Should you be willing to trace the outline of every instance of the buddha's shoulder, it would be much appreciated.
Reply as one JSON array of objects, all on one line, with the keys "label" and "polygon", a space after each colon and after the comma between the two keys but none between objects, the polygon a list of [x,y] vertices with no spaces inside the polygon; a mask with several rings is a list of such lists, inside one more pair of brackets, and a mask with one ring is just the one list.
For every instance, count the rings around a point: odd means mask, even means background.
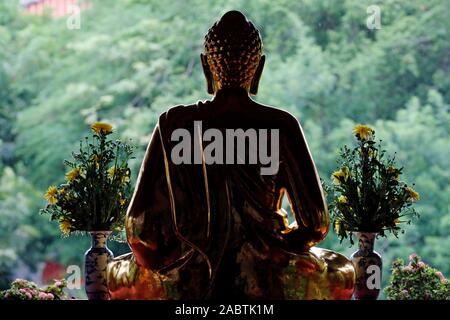
[{"label": "buddha's shoulder", "polygon": [[199,101],[193,104],[183,105],[176,105],[171,107],[160,115],[160,121],[170,121],[180,119],[188,120],[192,118],[196,118],[199,113],[203,112],[204,108],[203,107],[211,103],[211,101]]},{"label": "buddha's shoulder", "polygon": [[250,123],[256,119],[257,120],[267,124],[273,123],[272,124],[281,126],[287,129],[291,128],[294,129],[298,128],[299,124],[298,120],[292,113],[277,107],[262,104],[254,102],[238,108],[216,108],[217,106],[211,101],[208,100],[204,101],[198,101],[197,103],[186,105],[177,105],[170,108],[161,114],[159,119],[160,124],[164,123],[170,126],[183,126],[186,124],[190,124],[192,121],[201,119],[205,120],[224,116],[224,117],[229,119],[229,114],[231,113],[241,119],[248,119]]},{"label": "buddha's shoulder", "polygon": [[298,120],[293,114],[288,111],[278,107],[266,105],[265,104],[255,103],[254,107],[260,116],[266,117],[268,119],[272,119],[283,122],[284,123],[289,125],[293,125],[297,126],[299,122],[298,121]]}]

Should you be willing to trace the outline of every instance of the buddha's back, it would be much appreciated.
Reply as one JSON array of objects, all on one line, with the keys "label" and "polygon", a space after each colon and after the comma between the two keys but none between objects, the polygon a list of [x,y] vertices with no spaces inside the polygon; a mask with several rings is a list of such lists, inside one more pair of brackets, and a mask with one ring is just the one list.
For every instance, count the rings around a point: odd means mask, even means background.
[{"label": "buddha's back", "polygon": [[[202,206],[210,206],[209,210],[195,207],[194,211],[206,212],[210,211],[215,215],[212,219],[211,224],[215,246],[208,253],[215,261],[211,261],[213,268],[212,279],[204,293],[211,298],[284,299],[284,294],[282,277],[290,259],[288,252],[280,251],[276,243],[282,240],[277,236],[288,229],[286,216],[281,209],[281,200],[284,192],[281,179],[278,175],[280,162],[280,140],[284,142],[291,132],[296,131],[289,127],[297,122],[291,115],[283,111],[260,105],[251,100],[245,90],[225,90],[213,100],[188,106],[179,106],[171,109],[161,117],[160,123],[167,139],[180,129],[188,131],[190,137],[196,137],[200,132],[202,162],[195,164],[193,155],[191,166],[203,166],[201,179],[207,180],[207,192],[213,199],[209,203],[205,201]],[[208,273],[202,259],[193,258],[179,269],[180,279],[197,279],[202,276],[207,284]],[[185,298],[193,297],[193,293],[199,286],[199,281],[181,286],[180,295]],[[192,178],[176,186],[181,189],[190,189],[197,184]],[[178,217],[179,224],[183,221],[191,225],[202,224],[193,217]],[[194,243],[202,243],[195,237],[207,238],[205,234],[196,234],[187,241]],[[262,168],[271,168],[272,172],[262,175]],[[212,143],[216,144],[214,150],[208,148]],[[195,148],[193,141],[190,150]],[[179,229],[188,228],[180,225]],[[203,188],[195,192],[203,192]]]}]

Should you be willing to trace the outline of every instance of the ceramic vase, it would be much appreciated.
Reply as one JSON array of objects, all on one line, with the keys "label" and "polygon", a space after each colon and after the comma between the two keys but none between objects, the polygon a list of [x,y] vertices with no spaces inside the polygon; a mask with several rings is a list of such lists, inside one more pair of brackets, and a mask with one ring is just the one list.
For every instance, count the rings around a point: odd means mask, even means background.
[{"label": "ceramic vase", "polygon": [[356,276],[356,280],[354,294],[353,296],[355,300],[375,300],[378,298],[381,288],[382,264],[382,260],[381,255],[374,251],[374,245],[377,233],[363,232],[358,232],[357,235],[359,248],[358,251],[354,252],[350,258],[355,269]]},{"label": "ceramic vase", "polygon": [[108,263],[113,259],[113,253],[107,248],[107,240],[112,231],[91,231],[90,234],[92,238],[92,244],[90,249],[85,252],[85,288],[87,296],[89,300],[109,300],[110,296],[107,285],[106,271]]}]

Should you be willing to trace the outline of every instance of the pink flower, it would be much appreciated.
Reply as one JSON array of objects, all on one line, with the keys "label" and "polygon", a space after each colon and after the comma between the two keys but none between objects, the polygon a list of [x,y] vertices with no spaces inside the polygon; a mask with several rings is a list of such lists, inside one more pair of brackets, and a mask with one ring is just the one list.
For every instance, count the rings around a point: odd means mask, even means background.
[{"label": "pink flower", "polygon": [[439,278],[441,282],[446,282],[446,278],[445,277],[442,273],[442,272],[439,271],[435,273]]},{"label": "pink flower", "polygon": [[409,260],[411,261],[415,259],[416,257],[417,259],[417,254],[415,253],[413,253],[409,255]]},{"label": "pink flower", "polygon": [[39,294],[39,298],[42,300],[52,300],[54,299],[54,295],[52,293],[40,292]]},{"label": "pink flower", "polygon": [[417,265],[417,266],[419,269],[423,269],[427,266],[426,265],[424,262],[420,261],[419,261]]},{"label": "pink flower", "polygon": [[54,285],[57,287],[59,287],[63,286],[63,285],[62,281],[58,280],[56,280]]},{"label": "pink flower", "polygon": [[407,266],[403,268],[403,271],[408,272],[412,272],[413,270],[414,269],[410,266]]},{"label": "pink flower", "polygon": [[23,288],[19,289],[19,292],[23,294],[28,298],[26,299],[30,299],[30,301],[33,297],[32,293],[31,293],[29,288]]},{"label": "pink flower", "polygon": [[39,299],[43,300],[47,300],[47,294],[44,292],[40,292],[39,295]]}]

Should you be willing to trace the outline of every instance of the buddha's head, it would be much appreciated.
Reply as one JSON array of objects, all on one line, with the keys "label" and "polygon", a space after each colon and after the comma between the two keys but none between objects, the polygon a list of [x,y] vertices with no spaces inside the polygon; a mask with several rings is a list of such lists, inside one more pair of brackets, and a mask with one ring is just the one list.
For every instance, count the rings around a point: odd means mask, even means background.
[{"label": "buddha's head", "polygon": [[264,65],[265,58],[262,54],[262,41],[259,32],[251,22],[247,20],[245,16],[238,11],[229,11],[223,15],[221,19],[212,26],[205,37],[204,48],[204,52],[201,56],[202,65],[207,82],[208,93],[215,94],[218,90],[226,88],[243,88],[249,93],[253,95],[257,93],[259,82]]}]

